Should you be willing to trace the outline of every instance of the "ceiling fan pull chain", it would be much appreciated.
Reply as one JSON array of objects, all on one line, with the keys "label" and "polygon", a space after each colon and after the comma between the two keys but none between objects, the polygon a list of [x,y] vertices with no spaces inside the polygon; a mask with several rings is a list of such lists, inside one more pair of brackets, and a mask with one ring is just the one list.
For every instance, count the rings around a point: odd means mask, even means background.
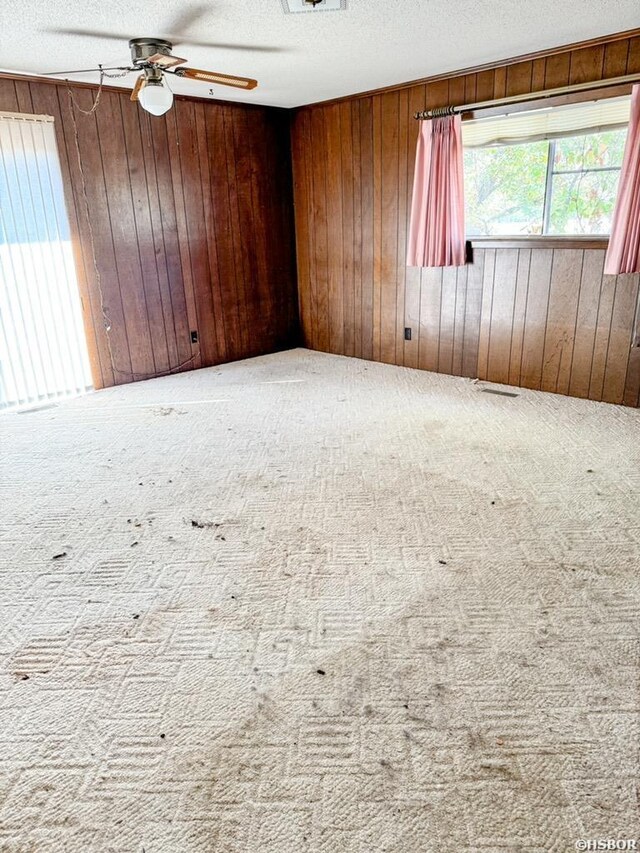
[{"label": "ceiling fan pull chain", "polygon": [[100,79],[97,93],[92,106],[88,111],[79,106],[73,95],[69,82],[67,80],[67,91],[72,110],[72,113],[74,108],[84,115],[92,115],[96,110],[99,104],[103,86],[103,81],[106,73],[100,67]]},{"label": "ceiling fan pull chain", "polygon": [[116,78],[121,78],[126,76],[131,73],[132,69],[126,69],[119,73],[108,73],[105,71],[101,72],[104,77],[115,79]]}]

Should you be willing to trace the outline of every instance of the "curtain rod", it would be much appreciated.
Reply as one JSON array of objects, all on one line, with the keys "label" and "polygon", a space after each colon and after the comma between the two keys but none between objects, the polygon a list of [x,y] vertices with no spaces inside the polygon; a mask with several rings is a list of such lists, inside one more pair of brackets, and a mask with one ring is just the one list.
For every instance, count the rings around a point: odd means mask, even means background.
[{"label": "curtain rod", "polygon": [[640,82],[640,74],[633,74],[600,81],[576,84],[552,89],[533,92],[458,106],[449,106],[439,107],[414,113],[414,119],[424,120],[461,113],[473,112],[494,107],[510,105],[530,101],[541,100],[576,92],[600,89],[606,87]]}]

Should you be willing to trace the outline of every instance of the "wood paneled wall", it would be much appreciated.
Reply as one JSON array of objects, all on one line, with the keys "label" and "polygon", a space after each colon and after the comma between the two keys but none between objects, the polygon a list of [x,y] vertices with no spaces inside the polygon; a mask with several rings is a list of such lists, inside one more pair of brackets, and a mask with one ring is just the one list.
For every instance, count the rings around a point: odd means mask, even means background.
[{"label": "wood paneled wall", "polygon": [[[639,406],[640,376],[640,310],[638,306],[638,276],[602,276],[604,250],[592,248],[494,248],[474,249],[472,262],[460,269],[414,269],[404,265],[417,129],[414,111],[447,104],[458,104],[640,72],[640,33],[597,44],[550,53],[479,71],[299,109],[292,123],[292,139],[300,311],[304,341],[311,348],[336,353],[630,405]],[[404,340],[404,328],[411,328],[411,341]]]},{"label": "wood paneled wall", "polygon": [[[76,109],[74,126],[67,85],[2,77],[0,81],[0,110],[54,116],[94,382],[101,387],[252,356],[297,344],[298,329],[288,113],[284,110],[179,98],[166,116],[154,118],[130,101],[128,92],[104,90],[96,112],[87,116]],[[79,85],[71,89],[78,107],[89,111],[96,91]],[[112,329],[106,333],[102,307]],[[198,332],[198,343],[192,343],[191,331]]]}]

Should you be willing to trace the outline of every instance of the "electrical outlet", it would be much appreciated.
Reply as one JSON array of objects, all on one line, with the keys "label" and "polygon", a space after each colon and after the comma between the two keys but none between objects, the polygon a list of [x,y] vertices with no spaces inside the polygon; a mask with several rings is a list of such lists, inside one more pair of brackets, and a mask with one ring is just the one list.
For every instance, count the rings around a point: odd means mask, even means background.
[{"label": "electrical outlet", "polygon": [[198,332],[195,330],[191,330],[190,334],[191,336],[191,343],[193,344],[198,343]]},{"label": "electrical outlet", "polygon": [[412,332],[410,327],[405,327],[404,332],[404,339],[408,341],[412,340]]}]

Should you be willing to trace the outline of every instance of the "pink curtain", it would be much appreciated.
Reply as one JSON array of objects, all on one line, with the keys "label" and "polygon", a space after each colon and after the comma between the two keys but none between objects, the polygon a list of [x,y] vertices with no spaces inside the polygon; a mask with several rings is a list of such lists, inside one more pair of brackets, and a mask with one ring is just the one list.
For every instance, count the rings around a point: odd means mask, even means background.
[{"label": "pink curtain", "polygon": [[612,229],[605,261],[604,272],[613,275],[640,271],[640,84],[636,84],[632,91],[630,118],[618,191],[613,218]]},{"label": "pink curtain", "polygon": [[407,266],[431,267],[464,265],[465,261],[464,194],[463,179],[463,153],[460,114],[422,121],[419,134],[417,148],[407,258]]}]

